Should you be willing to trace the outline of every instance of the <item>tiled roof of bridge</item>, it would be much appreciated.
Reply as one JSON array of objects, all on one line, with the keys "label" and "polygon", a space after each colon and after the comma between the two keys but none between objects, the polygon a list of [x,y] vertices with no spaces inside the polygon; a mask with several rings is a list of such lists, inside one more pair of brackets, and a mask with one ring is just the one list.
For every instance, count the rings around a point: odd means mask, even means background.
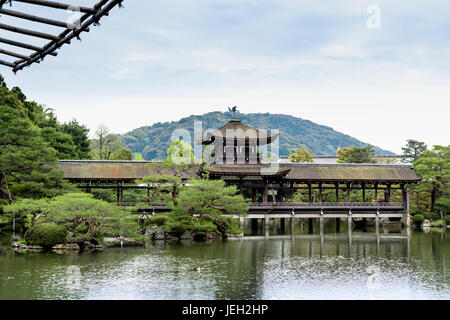
[{"label": "tiled roof of bridge", "polygon": [[316,181],[369,181],[377,182],[416,182],[420,180],[411,166],[403,165],[383,165],[361,164],[280,164],[280,168],[292,168],[285,178],[289,180]]},{"label": "tiled roof of bridge", "polygon": [[[267,164],[257,165],[214,165],[207,167],[211,174],[220,175],[231,175],[268,176],[273,175],[284,176],[284,179],[292,181],[342,181],[393,182],[415,183],[419,180],[412,167],[403,165],[337,164],[290,164],[284,163],[277,166],[271,166]],[[86,181],[131,181],[155,174],[171,174],[171,170],[163,167],[161,163],[142,161],[59,161],[59,167],[64,173],[64,178],[71,180]],[[193,165],[181,171],[181,177],[186,179],[196,177],[199,167],[198,165]]]}]

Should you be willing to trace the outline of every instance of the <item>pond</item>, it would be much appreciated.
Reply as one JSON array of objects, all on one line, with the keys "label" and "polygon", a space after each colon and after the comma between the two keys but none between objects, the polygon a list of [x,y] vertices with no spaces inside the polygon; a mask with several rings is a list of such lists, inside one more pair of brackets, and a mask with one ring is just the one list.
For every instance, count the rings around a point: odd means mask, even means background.
[{"label": "pond", "polygon": [[[163,242],[147,243],[145,248],[106,249],[100,252],[60,255],[52,253],[14,253],[5,242],[0,248],[0,299],[209,299],[450,299],[450,276],[447,272],[447,266],[450,262],[450,242],[447,231],[438,229],[429,233],[412,232],[409,238],[403,233],[388,233],[353,232],[350,238],[347,233],[299,234],[294,236],[248,237],[242,240],[234,240],[199,243],[188,242],[168,244]],[[193,271],[198,266],[200,271]]]}]

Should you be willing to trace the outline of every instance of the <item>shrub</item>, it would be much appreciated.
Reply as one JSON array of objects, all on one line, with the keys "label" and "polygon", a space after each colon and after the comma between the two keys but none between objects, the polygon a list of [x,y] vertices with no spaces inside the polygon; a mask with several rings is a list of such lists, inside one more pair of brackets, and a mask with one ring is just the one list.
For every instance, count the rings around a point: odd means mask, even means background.
[{"label": "shrub", "polygon": [[424,218],[429,220],[432,221],[436,221],[441,219],[440,214],[435,212],[427,212],[425,213],[424,214]]},{"label": "shrub", "polygon": [[431,227],[445,227],[445,222],[442,218],[441,220],[432,221],[431,223]]},{"label": "shrub", "polygon": [[413,216],[413,221],[415,225],[420,226],[423,222],[425,219],[424,215],[421,214],[417,214]]},{"label": "shrub", "polygon": [[145,220],[144,225],[144,227],[153,226],[162,226],[167,222],[168,218],[166,215],[155,215]]},{"label": "shrub", "polygon": [[25,233],[25,239],[28,244],[41,246],[44,247],[51,247],[57,244],[61,244],[66,242],[67,236],[67,231],[63,226],[59,226],[53,223],[44,223],[33,226]]}]

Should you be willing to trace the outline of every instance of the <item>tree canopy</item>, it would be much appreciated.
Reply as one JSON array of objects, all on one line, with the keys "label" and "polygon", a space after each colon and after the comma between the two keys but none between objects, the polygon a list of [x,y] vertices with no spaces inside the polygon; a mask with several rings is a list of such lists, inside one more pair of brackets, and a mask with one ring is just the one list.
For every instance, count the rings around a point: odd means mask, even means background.
[{"label": "tree canopy", "polygon": [[374,147],[369,145],[365,147],[346,147],[338,150],[337,154],[338,158],[337,163],[374,163],[377,161],[372,158],[375,154]]},{"label": "tree canopy", "polygon": [[403,152],[401,156],[403,162],[413,163],[414,162],[419,158],[421,154],[427,150],[427,146],[424,142],[416,141],[418,140],[408,139],[407,142],[406,146],[402,148]]},{"label": "tree canopy", "polygon": [[291,152],[289,156],[289,158],[290,162],[294,162],[299,163],[297,162],[306,163],[310,163],[314,162],[314,155],[312,154],[307,150],[303,148],[297,148],[295,151],[295,153]]},{"label": "tree canopy", "polygon": [[450,171],[450,146],[441,146],[435,145],[432,150],[424,151],[414,163],[414,168],[417,174],[422,178],[422,182],[418,187],[429,192],[431,196],[430,200],[430,211],[434,211],[436,205],[441,210],[448,212],[450,208],[449,205],[449,200],[450,189],[449,185]]}]

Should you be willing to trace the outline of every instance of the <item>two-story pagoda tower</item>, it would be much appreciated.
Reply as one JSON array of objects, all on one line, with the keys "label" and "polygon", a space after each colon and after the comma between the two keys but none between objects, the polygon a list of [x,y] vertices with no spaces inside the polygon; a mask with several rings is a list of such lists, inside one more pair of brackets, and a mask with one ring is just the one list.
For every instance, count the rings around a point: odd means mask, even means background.
[{"label": "two-story pagoda tower", "polygon": [[233,109],[234,114],[233,118],[226,124],[213,132],[209,132],[202,137],[201,144],[205,146],[213,146],[209,162],[212,164],[261,164],[261,155],[258,151],[258,147],[270,144],[278,138],[278,134],[268,134],[266,130],[262,130],[256,129],[241,122],[236,115],[236,108]]}]

